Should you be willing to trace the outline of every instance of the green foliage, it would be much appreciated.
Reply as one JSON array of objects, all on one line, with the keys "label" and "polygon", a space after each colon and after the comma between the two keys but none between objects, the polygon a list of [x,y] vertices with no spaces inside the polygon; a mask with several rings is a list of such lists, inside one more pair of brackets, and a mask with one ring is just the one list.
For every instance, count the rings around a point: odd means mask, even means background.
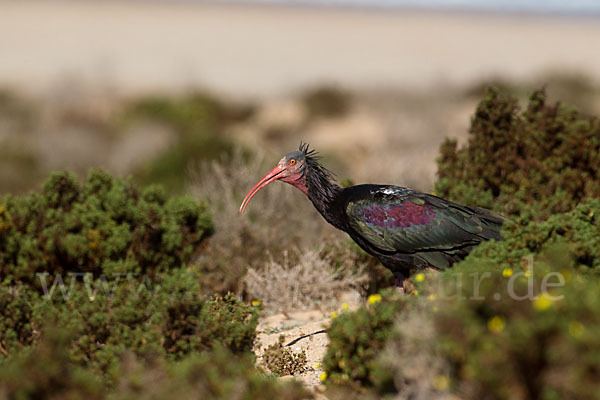
[{"label": "green foliage", "polygon": [[[197,252],[200,244],[212,231],[211,219],[204,205],[187,198],[167,198],[159,187],[139,190],[128,182],[114,178],[101,171],[93,171],[82,185],[69,173],[55,173],[44,185],[41,193],[22,197],[6,196],[0,202],[0,274],[4,284],[0,288],[0,360],[6,373],[0,376],[0,392],[19,398],[35,397],[47,390],[50,396],[77,398],[105,398],[107,388],[113,390],[120,385],[123,358],[129,354],[144,364],[156,361],[165,365],[165,373],[178,368],[176,363],[198,354],[211,353],[205,357],[226,357],[211,354],[216,347],[222,354],[249,357],[256,337],[259,310],[241,302],[233,296],[208,296],[202,288],[198,271],[186,265]],[[262,375],[251,369],[242,376],[238,367],[222,372],[232,377],[222,388],[216,385],[218,369],[211,369],[204,363],[199,374],[207,374],[210,390],[217,388],[213,398],[226,397],[236,379],[261,382]],[[12,382],[13,377],[23,373],[29,380]],[[34,368],[29,366],[37,359],[42,360]],[[271,383],[275,392],[280,387]]]},{"label": "green foliage", "polygon": [[285,335],[280,335],[278,342],[271,345],[266,349],[262,356],[264,365],[268,368],[268,370],[280,376],[287,375],[292,375],[303,372],[307,362],[307,356],[304,350],[298,353],[294,353],[284,346]]},{"label": "green foliage", "polygon": [[92,400],[104,398],[102,385],[100,380],[88,371],[70,361],[67,349],[69,343],[72,339],[66,331],[55,328],[50,328],[42,341],[33,349],[27,349],[11,359],[0,359],[0,393],[7,398],[16,399],[88,399]]},{"label": "green foliage", "polygon": [[32,302],[36,300],[38,296],[27,287],[7,286],[0,286],[0,358],[19,351],[23,348],[32,344],[37,336],[33,319],[33,315]]},{"label": "green foliage", "polygon": [[250,356],[233,354],[221,347],[217,347],[213,351],[190,356],[176,364],[166,364],[157,361],[149,367],[131,362],[124,363],[123,374],[116,392],[111,398],[116,399],[151,399],[174,398],[223,399],[249,400],[256,399],[309,399],[313,397],[299,382],[281,382],[260,372],[254,368],[254,360]]},{"label": "green foliage", "polygon": [[186,270],[174,270],[164,276],[160,282],[142,281],[131,278],[113,281],[91,280],[90,275],[85,276],[78,282],[65,282],[64,292],[60,287],[48,288],[47,294],[43,296],[24,287],[0,290],[0,303],[6,316],[2,321],[3,331],[0,335],[0,342],[6,356],[36,342],[40,331],[50,322],[67,330],[75,335],[70,345],[71,360],[113,380],[120,357],[126,350],[146,359],[157,355],[177,360],[191,353],[203,352],[217,346],[223,347],[234,353],[249,353],[253,347],[258,319],[257,309],[240,302],[233,296],[203,296],[196,274]]},{"label": "green foliage", "polygon": [[392,334],[392,330],[395,319],[400,312],[405,307],[406,299],[394,289],[369,296],[369,306],[364,306],[353,312],[343,313],[334,319],[328,331],[330,343],[323,360],[323,367],[327,375],[327,382],[331,384],[349,385],[353,387],[371,387],[376,381],[383,387],[390,383],[388,377],[376,376],[377,358],[379,354]]},{"label": "green foliage", "polygon": [[[531,221],[522,225],[509,223],[504,227],[502,244],[491,242],[484,243],[474,249],[469,256],[470,260],[497,270],[501,266],[508,268],[518,266],[524,256],[542,254],[553,259],[559,258],[566,267],[587,267],[595,269],[600,269],[600,199],[591,198],[584,201],[569,212],[553,215],[543,222]],[[527,215],[529,208],[536,208],[532,206],[523,210],[523,214]]]},{"label": "green foliage", "polygon": [[439,180],[436,184],[436,193],[440,196],[471,205],[492,208],[508,215],[517,216],[526,205],[537,205],[530,216],[541,220],[553,214],[568,211],[585,197],[600,197],[600,173],[597,167],[600,163],[600,120],[584,116],[575,109],[560,104],[547,105],[544,91],[533,92],[526,109],[520,110],[516,99],[501,94],[498,90],[490,89],[478,106],[471,123],[469,142],[464,148],[458,149],[456,141],[448,140],[442,145],[438,165]]},{"label": "green foliage", "polygon": [[[598,398],[600,387],[598,375],[600,368],[600,320],[597,311],[600,306],[600,297],[597,293],[600,282],[597,277],[583,275],[573,270],[558,257],[542,257],[534,262],[532,272],[526,274],[520,267],[511,274],[501,271],[494,271],[479,285],[468,284],[456,291],[456,281],[460,275],[464,281],[490,272],[489,267],[476,257],[463,262],[452,275],[448,274],[445,290],[462,295],[465,299],[439,302],[439,309],[434,318],[437,336],[431,347],[436,349],[451,367],[450,375],[453,388],[471,398],[529,399]],[[547,292],[543,292],[544,282],[559,286],[550,286]],[[494,243],[493,246],[505,247],[506,243]]]},{"label": "green foliage", "polygon": [[110,275],[117,273],[154,274],[185,265],[194,254],[203,240],[213,232],[210,216],[205,205],[188,198],[166,198],[160,187],[150,187],[141,191],[128,182],[115,178],[100,170],[92,170],[84,184],[80,184],[72,174],[61,172],[52,174],[43,186],[42,193],[19,197],[10,195],[0,199],[0,229],[3,233],[0,237],[0,279],[7,283],[16,281],[33,283],[37,280],[36,273],[49,273],[51,277],[72,272],[89,272],[97,276],[101,274]]},{"label": "green foliage", "polygon": [[151,399],[174,398],[229,399],[311,399],[311,395],[298,382],[281,382],[254,369],[253,356],[236,354],[220,346],[200,354],[192,354],[177,362],[167,361],[163,358],[151,357],[146,360],[137,358],[130,353],[116,359],[116,384],[110,387],[103,386],[101,378],[73,362],[68,353],[69,344],[73,339],[62,329],[51,328],[47,333],[44,340],[32,350],[21,353],[15,359],[0,361],[0,392],[9,398],[22,399],[34,398],[101,399]]}]

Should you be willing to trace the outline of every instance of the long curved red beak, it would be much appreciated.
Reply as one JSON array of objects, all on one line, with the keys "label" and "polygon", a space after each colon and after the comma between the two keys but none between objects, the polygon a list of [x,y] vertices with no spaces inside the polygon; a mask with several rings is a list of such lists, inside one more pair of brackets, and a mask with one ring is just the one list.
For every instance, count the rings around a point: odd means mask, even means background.
[{"label": "long curved red beak", "polygon": [[281,178],[281,174],[285,170],[279,165],[278,165],[261,179],[248,193],[244,199],[239,209],[240,213],[244,213],[245,210],[249,202],[256,193],[264,187],[270,183]]}]

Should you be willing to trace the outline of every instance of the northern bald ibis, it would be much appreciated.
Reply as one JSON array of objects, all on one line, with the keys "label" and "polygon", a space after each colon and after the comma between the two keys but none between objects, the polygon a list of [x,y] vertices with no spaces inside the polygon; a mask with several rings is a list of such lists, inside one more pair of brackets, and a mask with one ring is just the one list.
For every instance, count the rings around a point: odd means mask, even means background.
[{"label": "northern bald ibis", "polygon": [[491,239],[500,240],[500,231],[504,217],[482,208],[465,206],[431,195],[400,186],[373,184],[365,184],[342,188],[334,182],[333,176],[319,161],[314,150],[309,150],[308,144],[301,144],[299,150],[286,154],[274,168],[251,189],[239,207],[242,214],[252,198],[260,189],[277,180],[293,185],[304,193],[327,222],[348,234],[363,250],[379,259],[382,264],[393,272],[398,287],[412,272],[428,268],[442,270],[461,260],[478,244]]}]

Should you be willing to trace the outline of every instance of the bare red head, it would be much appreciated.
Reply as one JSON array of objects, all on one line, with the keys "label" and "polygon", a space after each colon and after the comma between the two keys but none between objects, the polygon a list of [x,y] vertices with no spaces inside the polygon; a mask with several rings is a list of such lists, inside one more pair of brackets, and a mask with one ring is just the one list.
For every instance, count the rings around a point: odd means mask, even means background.
[{"label": "bare red head", "polygon": [[308,194],[305,177],[306,175],[306,155],[305,151],[299,150],[287,154],[280,160],[276,167],[263,177],[248,193],[244,199],[240,207],[240,212],[243,213],[251,199],[258,191],[272,182],[280,180],[296,187],[306,194]]}]

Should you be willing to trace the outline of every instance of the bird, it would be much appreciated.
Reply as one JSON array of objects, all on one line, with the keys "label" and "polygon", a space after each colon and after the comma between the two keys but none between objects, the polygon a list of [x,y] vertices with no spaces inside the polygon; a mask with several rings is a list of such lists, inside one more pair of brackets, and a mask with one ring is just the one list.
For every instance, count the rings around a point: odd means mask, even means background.
[{"label": "bird", "polygon": [[376,258],[393,273],[397,287],[403,292],[407,281],[414,272],[425,270],[444,270],[465,258],[474,247],[487,240],[501,240],[500,230],[505,220],[503,216],[486,209],[462,205],[430,194],[417,191],[404,187],[385,184],[362,184],[343,188],[336,183],[333,174],[321,164],[319,154],[306,143],[301,143],[298,149],[285,155],[272,170],[253,186],[242,201],[239,211],[243,214],[251,199],[264,187],[275,181],[288,183],[303,192],[326,221],[338,229],[345,232],[366,252]]}]

